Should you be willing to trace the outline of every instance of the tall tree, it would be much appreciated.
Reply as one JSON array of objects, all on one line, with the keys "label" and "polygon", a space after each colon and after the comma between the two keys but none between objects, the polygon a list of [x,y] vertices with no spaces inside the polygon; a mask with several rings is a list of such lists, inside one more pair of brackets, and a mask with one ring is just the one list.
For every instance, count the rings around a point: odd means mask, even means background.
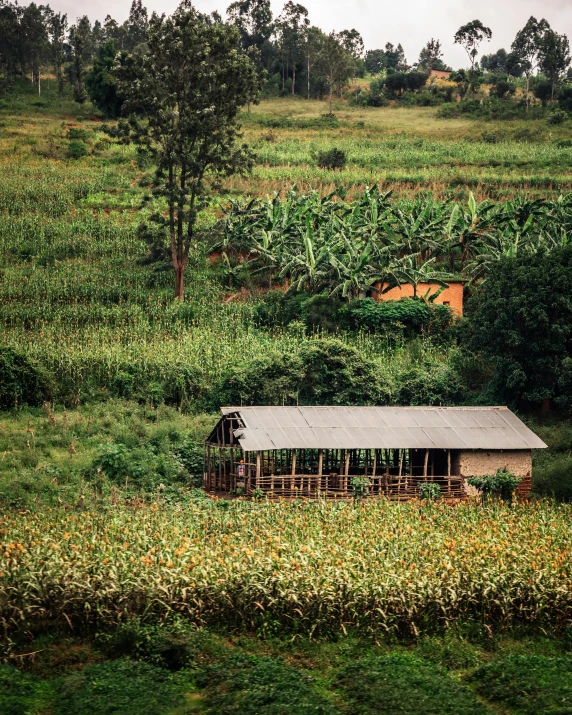
[{"label": "tall tree", "polygon": [[430,39],[420,53],[417,65],[417,69],[429,72],[431,69],[442,70],[447,70],[447,67],[442,60],[443,56],[442,48],[440,40]]},{"label": "tall tree", "polygon": [[271,38],[274,31],[273,16],[269,0],[235,0],[227,9],[228,21],[239,29],[242,49],[246,51],[253,47],[257,49],[259,54],[258,67],[260,71],[263,67],[269,71],[272,54]]},{"label": "tall tree", "polygon": [[357,102],[357,88],[356,81],[358,72],[363,59],[364,47],[363,38],[355,28],[351,30],[344,30],[339,33],[339,38],[342,46],[348,54],[352,61],[350,71],[352,78],[352,82],[356,91],[356,104]]},{"label": "tall tree", "polygon": [[566,35],[560,35],[549,28],[544,33],[540,41],[539,56],[539,68],[547,77],[551,84],[551,99],[554,100],[556,86],[560,80],[565,74],[570,64],[571,59],[569,42]]},{"label": "tall tree", "polygon": [[73,89],[74,100],[80,104],[84,103],[87,97],[84,82],[85,69],[86,65],[90,60],[92,55],[92,36],[91,25],[88,17],[84,16],[79,19],[75,25],[70,28],[69,39],[72,51],[72,62],[70,71]]},{"label": "tall tree", "polygon": [[[292,69],[291,92],[293,96],[295,93],[295,88],[297,64],[299,64],[303,55],[305,32],[310,23],[307,9],[302,5],[289,0],[284,7],[277,24],[280,34],[280,39],[283,57],[283,89],[290,64]],[[286,69],[284,69],[284,58],[286,62]]]},{"label": "tall tree", "polygon": [[471,69],[474,70],[479,48],[484,39],[490,40],[492,36],[492,31],[479,20],[475,20],[465,25],[461,26],[455,34],[454,39],[455,44],[461,45],[466,52],[471,62]]},{"label": "tall tree", "polygon": [[531,16],[524,27],[518,32],[512,44],[512,51],[518,58],[526,79],[526,104],[527,112],[530,105],[530,78],[537,68],[540,60],[540,55],[543,35],[549,28],[549,24],[543,19],[539,22],[535,17]]},{"label": "tall tree", "polygon": [[316,59],[320,53],[324,38],[324,33],[317,27],[312,26],[307,28],[304,36],[305,42],[306,75],[307,77],[307,98],[310,99],[311,89],[311,81],[312,73]]},{"label": "tall tree", "polygon": [[156,222],[168,233],[171,258],[175,274],[175,298],[184,298],[184,278],[190,250],[198,238],[196,228],[198,212],[207,192],[209,182],[221,177],[250,170],[253,160],[247,145],[237,143],[240,136],[236,119],[241,106],[257,94],[260,86],[259,76],[250,58],[239,49],[240,36],[237,28],[218,22],[194,9],[190,0],[184,0],[171,17],[153,15],[150,21],[147,41],[148,52],[128,55],[117,69],[119,94],[125,97],[123,112],[128,118],[119,122],[119,132],[125,141],[132,142],[153,154],[157,165],[154,192],[167,200],[168,217],[156,216]]},{"label": "tall tree", "polygon": [[65,60],[65,49],[64,45],[66,37],[68,23],[66,14],[58,13],[53,13],[50,18],[48,28],[51,46],[51,52],[55,75],[58,88],[58,93],[61,97],[63,91],[64,81],[63,65]]},{"label": "tall tree", "polygon": [[320,72],[328,87],[329,91],[329,114],[332,116],[333,90],[336,85],[344,81],[348,77],[351,70],[351,58],[341,43],[340,36],[332,31],[329,35],[325,36],[322,45],[318,60]]},{"label": "tall tree", "polygon": [[381,73],[386,67],[385,58],[385,52],[379,48],[374,50],[369,50],[366,52],[364,61],[366,70],[371,74],[374,75]]},{"label": "tall tree", "polygon": [[146,41],[149,22],[147,9],[143,6],[141,0],[132,0],[129,16],[124,26],[124,35],[125,37],[123,50],[132,51],[136,47]]},{"label": "tall tree", "polygon": [[45,11],[47,8],[32,3],[23,9],[20,20],[21,36],[23,43],[22,51],[25,55],[31,71],[31,81],[37,85],[39,95],[41,92],[41,66],[47,55],[49,49],[47,28],[45,20]]}]

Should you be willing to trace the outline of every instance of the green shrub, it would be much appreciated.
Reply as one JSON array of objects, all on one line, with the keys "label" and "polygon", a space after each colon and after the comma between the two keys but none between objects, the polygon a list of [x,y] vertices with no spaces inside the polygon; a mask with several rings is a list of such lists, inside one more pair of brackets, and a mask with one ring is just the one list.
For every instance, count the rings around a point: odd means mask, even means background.
[{"label": "green shrub", "polygon": [[331,170],[342,169],[346,166],[347,159],[345,151],[334,148],[333,147],[332,149],[319,153],[317,161],[319,167]]},{"label": "green shrub", "polygon": [[161,484],[170,485],[177,483],[188,483],[189,475],[185,468],[176,458],[174,454],[165,454],[151,444],[131,449],[123,444],[107,444],[101,446],[91,472],[92,476],[95,472],[100,471],[113,482],[122,483],[127,480],[145,489],[153,489]]},{"label": "green shrub", "polygon": [[572,458],[566,455],[562,455],[547,464],[535,467],[533,471],[533,492],[539,495],[544,496],[553,497],[561,501],[572,501]]},{"label": "green shrub", "polygon": [[195,625],[184,619],[180,618],[161,624],[143,623],[134,619],[121,623],[112,631],[100,633],[97,638],[98,644],[108,656],[115,658],[126,657],[144,661],[152,665],[173,671],[177,671],[184,668],[197,667],[217,658],[228,655],[228,651],[224,639],[213,635],[209,632],[197,629]]},{"label": "green shrub", "polygon": [[517,487],[522,479],[503,469],[498,469],[494,475],[490,475],[478,477],[472,477],[467,480],[468,484],[480,490],[482,494],[483,498],[500,498],[507,502],[511,500]]},{"label": "green shrub", "polygon": [[480,668],[468,678],[478,693],[488,700],[520,715],[535,715],[539,713],[550,713],[562,715],[572,712],[572,658],[552,658],[536,655],[526,656],[512,655],[502,659],[496,660]]},{"label": "green shrub", "polygon": [[73,127],[70,127],[67,132],[67,137],[69,141],[86,142],[87,138],[87,134],[86,130]]},{"label": "green shrub", "polygon": [[24,403],[34,406],[41,405],[44,401],[49,399],[52,391],[52,382],[50,374],[28,358],[9,347],[0,345],[0,409],[11,408]]},{"label": "green shrub", "polygon": [[560,109],[556,109],[548,115],[547,120],[548,124],[554,125],[558,125],[564,123],[568,118],[568,113]]},{"label": "green shrub", "polygon": [[25,674],[13,667],[0,664],[0,714],[5,715],[29,715],[46,711],[46,707],[49,697],[50,686],[33,675]]},{"label": "green shrub", "polygon": [[399,713],[403,715],[457,715],[484,715],[489,712],[471,691],[454,681],[443,668],[408,654],[394,654],[376,658],[359,661],[348,666],[341,671],[336,682],[344,691],[349,703],[348,711],[355,715],[364,715],[372,713]]},{"label": "green shrub", "polygon": [[260,358],[237,370],[222,381],[219,388],[213,391],[211,398],[214,406],[222,404],[278,404],[299,402],[303,404],[375,404],[380,400],[381,392],[380,372],[377,365],[363,355],[359,350],[333,338],[306,341],[296,353],[289,351]]},{"label": "green shrub", "polygon": [[441,498],[441,489],[440,485],[436,483],[427,482],[419,484],[419,495],[420,499],[424,499],[430,501],[437,500]]},{"label": "green shrub", "polygon": [[180,687],[169,671],[146,664],[125,659],[120,659],[101,664],[88,666],[82,671],[69,676],[63,680],[60,686],[57,699],[57,715],[157,715],[170,712],[184,702]]},{"label": "green shrub", "polygon": [[431,334],[442,334],[451,324],[453,320],[453,312],[446,306],[432,303],[419,299],[406,298],[399,300],[376,301],[371,298],[364,298],[352,302],[348,307],[351,325],[357,329],[379,334],[388,333],[397,334],[401,332],[409,335],[422,331]]},{"label": "green shrub", "polygon": [[206,712],[215,715],[229,715],[237,713],[244,715],[322,715],[333,715],[339,711],[313,687],[311,679],[278,660],[268,657],[259,657],[241,654],[232,656],[214,665],[205,667],[197,678],[197,684],[206,690]]},{"label": "green shrub", "polygon": [[67,154],[68,158],[74,159],[78,159],[83,157],[87,155],[88,151],[86,146],[83,142],[74,140],[69,142]]}]

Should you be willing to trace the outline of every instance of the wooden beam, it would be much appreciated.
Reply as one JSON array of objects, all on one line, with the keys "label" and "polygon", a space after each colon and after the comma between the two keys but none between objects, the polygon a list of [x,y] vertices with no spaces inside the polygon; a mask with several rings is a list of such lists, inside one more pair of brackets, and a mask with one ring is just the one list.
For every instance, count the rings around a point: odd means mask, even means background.
[{"label": "wooden beam", "polygon": [[428,471],[428,467],[429,451],[427,448],[425,451],[424,464],[424,469],[423,476],[427,478]]},{"label": "wooden beam", "polygon": [[319,449],[318,452],[318,476],[320,477],[322,476],[323,466],[323,449]]},{"label": "wooden beam", "polygon": [[292,450],[292,466],[291,473],[293,477],[296,473],[296,456],[297,458],[296,450]]}]

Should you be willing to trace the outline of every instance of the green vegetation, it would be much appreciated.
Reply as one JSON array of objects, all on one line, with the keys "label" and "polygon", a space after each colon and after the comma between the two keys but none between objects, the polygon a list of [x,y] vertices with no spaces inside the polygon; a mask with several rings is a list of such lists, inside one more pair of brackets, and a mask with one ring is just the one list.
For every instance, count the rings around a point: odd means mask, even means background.
[{"label": "green vegetation", "polygon": [[[364,54],[358,31],[325,34],[310,25],[305,9],[290,2],[274,27],[267,2],[235,2],[228,10],[234,29],[211,16],[198,28],[222,49],[215,68],[227,73],[205,104],[227,112],[196,123],[198,100],[170,135],[159,115],[170,101],[164,90],[186,91],[178,61],[160,61],[166,26],[171,40],[190,17],[152,21],[137,0],[126,23],[92,27],[86,16],[68,30],[66,16],[35,7],[0,7],[0,90],[0,331],[0,658],[0,711],[22,715],[142,713],[490,713],[569,712],[572,688],[571,613],[572,379],[569,290],[572,160],[571,90],[562,82],[568,42],[543,22],[526,24],[509,54],[501,50],[477,62],[478,43],[491,32],[476,20],[457,32],[472,64],[446,81],[428,79],[429,69],[444,69],[440,40],[430,40],[412,68],[398,44]],[[428,482],[419,501],[399,504],[364,499],[368,479],[353,477],[353,500],[341,503],[213,500],[202,492],[203,443],[222,404],[484,404],[499,399],[517,406],[551,448],[534,456],[533,502],[512,501],[515,479],[503,471],[479,486],[503,497],[449,507]],[[217,157],[196,155],[193,140],[177,155],[158,146],[167,137],[210,139],[217,131],[227,144]],[[441,283],[461,276],[465,281],[466,319],[436,303]],[[413,284],[415,298],[383,303],[374,300],[383,285]],[[269,70],[260,105],[253,68]],[[214,87],[194,60],[192,86]],[[21,22],[29,29],[27,51],[18,55],[18,32]],[[123,107],[134,110],[129,127],[113,123]],[[234,114],[241,123],[245,146],[235,144]],[[130,81],[155,82],[134,94]],[[141,119],[141,107],[153,120],[151,134]],[[207,192],[202,169],[217,177]],[[123,83],[113,70],[119,50]]]}]

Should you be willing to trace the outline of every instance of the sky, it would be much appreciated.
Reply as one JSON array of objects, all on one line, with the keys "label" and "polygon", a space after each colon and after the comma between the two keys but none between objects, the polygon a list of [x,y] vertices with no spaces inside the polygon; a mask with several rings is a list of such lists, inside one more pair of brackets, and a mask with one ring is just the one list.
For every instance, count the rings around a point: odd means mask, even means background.
[{"label": "sky", "polygon": [[[308,9],[310,22],[326,32],[355,28],[361,33],[366,49],[382,48],[386,42],[403,45],[408,62],[412,64],[417,60],[420,50],[430,38],[440,39],[443,47],[444,61],[455,69],[468,66],[468,59],[462,48],[453,44],[453,36],[460,26],[478,18],[493,31],[491,43],[483,42],[480,54],[487,54],[503,47],[508,51],[516,33],[532,15],[538,18],[544,17],[556,32],[567,34],[572,43],[572,0],[482,0],[478,3],[465,0],[410,0],[403,4],[394,0],[296,0]],[[128,17],[131,0],[51,0],[50,5],[54,10],[66,12],[71,24],[80,15],[87,14],[92,21],[98,19],[102,21],[108,13],[120,23]],[[223,16],[231,0],[195,0],[195,7],[202,12],[219,11]],[[143,0],[149,11],[170,14],[179,2],[175,0]],[[273,13],[279,14],[286,0],[272,0]]]}]

